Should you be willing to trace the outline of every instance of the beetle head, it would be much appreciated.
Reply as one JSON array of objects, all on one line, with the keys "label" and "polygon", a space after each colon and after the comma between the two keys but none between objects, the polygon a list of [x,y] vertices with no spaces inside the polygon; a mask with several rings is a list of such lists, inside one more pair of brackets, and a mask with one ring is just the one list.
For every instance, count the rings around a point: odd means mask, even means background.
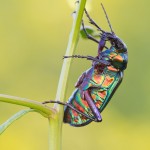
[{"label": "beetle head", "polygon": [[127,51],[127,47],[125,43],[117,36],[113,33],[109,33],[108,31],[107,36],[107,38],[110,42],[112,46],[114,46],[117,50],[119,52],[126,52]]}]

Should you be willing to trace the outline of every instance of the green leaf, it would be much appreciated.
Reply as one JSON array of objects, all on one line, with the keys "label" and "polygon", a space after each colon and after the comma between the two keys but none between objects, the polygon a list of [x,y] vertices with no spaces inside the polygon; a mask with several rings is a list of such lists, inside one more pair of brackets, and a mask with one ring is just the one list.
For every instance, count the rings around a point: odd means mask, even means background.
[{"label": "green leaf", "polygon": [[17,120],[21,118],[23,116],[29,112],[37,111],[33,109],[29,109],[27,110],[22,110],[17,113],[14,115],[1,125],[0,126],[0,135],[13,123]]},{"label": "green leaf", "polygon": [[[85,29],[87,33],[91,35],[95,32],[93,28],[89,26],[85,26]],[[83,26],[80,30],[81,37],[85,39],[87,39],[87,37],[83,29]]]},{"label": "green leaf", "polygon": [[[86,26],[84,27],[87,33],[95,38],[99,38],[100,36],[100,34],[91,27],[90,26]],[[83,26],[80,30],[80,34],[83,39],[88,39],[86,34],[85,33],[83,29]]]}]

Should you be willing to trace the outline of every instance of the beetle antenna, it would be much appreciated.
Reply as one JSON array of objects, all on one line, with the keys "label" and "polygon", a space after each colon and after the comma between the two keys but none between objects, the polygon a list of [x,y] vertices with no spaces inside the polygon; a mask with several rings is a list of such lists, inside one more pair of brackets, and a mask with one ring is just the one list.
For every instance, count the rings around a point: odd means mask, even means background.
[{"label": "beetle antenna", "polygon": [[114,34],[114,32],[112,28],[112,26],[109,19],[105,9],[102,3],[101,4],[101,5],[105,14],[107,21],[112,33]]}]

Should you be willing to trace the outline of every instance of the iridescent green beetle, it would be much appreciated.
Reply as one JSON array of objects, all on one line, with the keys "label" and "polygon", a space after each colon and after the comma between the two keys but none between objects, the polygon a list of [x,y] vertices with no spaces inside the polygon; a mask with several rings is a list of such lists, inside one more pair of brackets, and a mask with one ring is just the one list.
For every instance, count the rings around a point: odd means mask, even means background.
[{"label": "iridescent green beetle", "polygon": [[[79,56],[81,55],[66,56],[63,58],[68,58],[72,57],[77,58],[86,58],[93,61],[92,67],[84,72],[79,78],[75,86],[76,90],[72,94],[67,103],[63,103],[59,101],[46,101],[43,103],[57,103],[65,105],[64,116],[64,122],[77,127],[83,126],[88,124],[93,121],[98,122],[102,121],[101,113],[104,109],[120,84],[123,78],[123,73],[127,66],[128,56],[127,52],[127,48],[123,41],[118,37],[114,33],[111,25],[103,5],[102,7],[105,13],[111,32],[106,32],[99,27],[90,17],[86,10],[85,11],[87,17],[92,25],[96,26],[100,32],[101,38],[99,42],[86,32],[86,30],[84,27],[84,23],[82,22],[83,29],[87,37],[88,38],[98,43],[98,54],[95,58],[91,56]],[[106,41],[111,43],[111,47],[109,48],[105,47]]]}]

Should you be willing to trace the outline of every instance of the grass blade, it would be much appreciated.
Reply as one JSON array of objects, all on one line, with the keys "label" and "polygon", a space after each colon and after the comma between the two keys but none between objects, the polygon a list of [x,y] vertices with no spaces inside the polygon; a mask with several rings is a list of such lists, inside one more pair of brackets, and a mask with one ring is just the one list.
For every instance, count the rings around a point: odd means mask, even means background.
[{"label": "grass blade", "polygon": [[0,135],[13,123],[17,120],[21,118],[23,116],[29,112],[37,111],[33,109],[29,109],[27,110],[22,110],[17,113],[11,117],[5,122],[1,125],[0,126]]}]

